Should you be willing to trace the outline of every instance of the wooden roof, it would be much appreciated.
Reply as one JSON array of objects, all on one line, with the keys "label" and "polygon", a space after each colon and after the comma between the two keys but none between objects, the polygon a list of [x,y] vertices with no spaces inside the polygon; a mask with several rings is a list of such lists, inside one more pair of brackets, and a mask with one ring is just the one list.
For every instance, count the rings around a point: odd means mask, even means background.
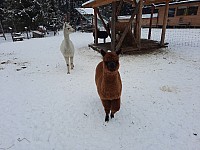
[{"label": "wooden roof", "polygon": [[[86,2],[82,5],[82,7],[89,8],[93,8],[109,4],[113,2],[119,1],[121,0],[90,0]],[[144,5],[149,5],[153,3],[155,4],[158,3],[162,3],[168,1],[174,1],[172,0],[144,0]],[[134,5],[134,0],[123,0],[124,2],[133,3]],[[138,1],[140,0],[135,0]]]}]

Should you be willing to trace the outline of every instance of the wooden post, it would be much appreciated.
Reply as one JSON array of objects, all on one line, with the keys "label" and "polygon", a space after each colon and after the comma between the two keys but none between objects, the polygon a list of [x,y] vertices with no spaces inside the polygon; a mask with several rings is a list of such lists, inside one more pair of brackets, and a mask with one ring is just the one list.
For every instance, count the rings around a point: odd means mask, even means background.
[{"label": "wooden post", "polygon": [[152,25],[153,13],[155,8],[154,4],[152,4],[151,9],[151,15],[149,29],[148,38],[150,41],[151,37],[151,33]]},{"label": "wooden post", "polygon": [[119,5],[117,9],[116,16],[119,16],[122,6],[123,2],[123,0],[120,0],[120,1]]},{"label": "wooden post", "polygon": [[0,27],[1,27],[4,39],[6,40],[6,38],[2,24],[2,21],[0,19]]},{"label": "wooden post", "polygon": [[142,12],[143,4],[143,0],[140,0],[139,3],[138,17],[137,30],[137,34],[136,39],[139,49],[141,46],[141,31],[142,17]]},{"label": "wooden post", "polygon": [[97,29],[98,31],[97,22],[97,8],[95,6],[94,11],[94,21],[95,31],[93,32],[95,32],[94,36],[95,34],[94,39],[95,37],[94,43],[97,44],[98,44]]},{"label": "wooden post", "polygon": [[[137,16],[136,14],[136,18],[134,22],[133,23],[133,36],[135,40],[136,43],[137,30]],[[136,6],[138,3],[137,4],[136,0],[133,0],[132,7]]]},{"label": "wooden post", "polygon": [[[138,21],[138,15],[136,15],[136,17],[134,25],[134,34],[135,40],[137,38],[137,34],[138,30],[137,31]],[[137,41],[136,40],[136,42],[137,42]]]},{"label": "wooden post", "polygon": [[82,14],[80,17],[81,30],[82,33],[83,31],[83,23]]},{"label": "wooden post", "polygon": [[112,9],[111,24],[111,51],[115,51],[115,47],[116,33],[116,2],[112,2]]},{"label": "wooden post", "polygon": [[165,35],[166,31],[167,22],[168,16],[169,4],[169,0],[166,0],[165,9],[164,17],[163,22],[162,31],[160,45],[163,46],[164,46]]},{"label": "wooden post", "polygon": [[124,39],[130,28],[131,24],[134,19],[135,15],[138,13],[139,5],[136,5],[135,9],[132,15],[131,16],[131,17],[128,24],[125,29],[121,36],[119,41],[116,47],[116,51],[118,51],[120,48]]}]

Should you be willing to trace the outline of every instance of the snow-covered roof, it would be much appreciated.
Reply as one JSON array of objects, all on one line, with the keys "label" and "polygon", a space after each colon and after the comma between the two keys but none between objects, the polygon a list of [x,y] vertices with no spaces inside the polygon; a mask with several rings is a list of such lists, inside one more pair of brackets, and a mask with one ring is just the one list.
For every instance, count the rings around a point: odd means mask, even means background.
[{"label": "snow-covered roof", "polygon": [[[142,18],[151,18],[151,14],[142,14]],[[158,17],[158,13],[154,13],[153,16],[153,18],[157,18]]]},{"label": "snow-covered roof", "polygon": [[90,0],[86,2],[81,5],[83,6],[95,1],[96,0]]},{"label": "snow-covered roof", "polygon": [[[170,2],[169,5],[183,4],[185,3],[194,2],[200,2],[199,0],[186,0],[184,1],[178,1]],[[165,4],[158,4],[154,6],[158,7],[161,6],[165,6]]]},{"label": "snow-covered roof", "polygon": [[[123,20],[130,19],[131,16],[129,15],[125,16],[118,16],[119,21],[120,19],[122,20],[125,19]],[[142,18],[151,18],[151,14],[142,14]],[[153,19],[154,18],[158,17],[158,13],[154,13],[153,15]]]},{"label": "snow-covered roof", "polygon": [[89,14],[93,15],[94,13],[94,12],[93,8],[75,8],[79,13],[83,15],[88,14]]}]

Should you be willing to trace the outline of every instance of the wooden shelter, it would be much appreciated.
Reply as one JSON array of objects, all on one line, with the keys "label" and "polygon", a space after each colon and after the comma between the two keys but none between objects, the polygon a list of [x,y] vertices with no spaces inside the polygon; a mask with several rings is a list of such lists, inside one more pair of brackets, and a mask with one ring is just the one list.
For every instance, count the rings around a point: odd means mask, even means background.
[{"label": "wooden shelter", "polygon": [[[167,18],[169,6],[169,0],[115,0],[91,0],[81,5],[85,8],[93,8],[94,10],[94,23],[95,29],[94,33],[95,37],[94,44],[90,44],[89,47],[93,48],[93,49],[98,51],[101,49],[114,51],[118,51],[120,48],[122,51],[122,53],[132,53],[155,49],[166,46],[164,42],[167,22]],[[148,39],[141,39],[141,30],[142,14],[142,10],[144,5],[149,5],[158,3],[162,3],[164,2],[165,4],[165,11],[163,20],[163,24],[161,36],[161,40],[159,42]],[[109,43],[98,43],[97,30],[98,32],[97,23],[97,15],[101,20],[105,29],[110,37],[111,37],[111,42]],[[134,10],[128,22],[120,22],[118,18],[120,11],[122,8],[123,3],[127,3],[131,4],[134,8]],[[99,11],[99,7],[104,5],[108,5],[109,4],[113,5],[112,6],[112,10],[111,19],[109,25],[110,29],[106,24],[102,18],[102,17]],[[151,32],[151,26],[149,29],[149,36]]]},{"label": "wooden shelter", "polygon": [[[200,28],[200,1],[198,0],[195,0],[191,1],[187,1],[173,2],[169,3],[169,11],[167,23],[167,27],[176,28],[183,28],[187,27],[191,28]],[[156,9],[158,10],[158,14],[157,18],[154,18],[158,21],[153,24],[159,27],[162,25],[162,22],[164,14],[164,7],[166,6],[159,4],[161,5],[156,5]]]}]

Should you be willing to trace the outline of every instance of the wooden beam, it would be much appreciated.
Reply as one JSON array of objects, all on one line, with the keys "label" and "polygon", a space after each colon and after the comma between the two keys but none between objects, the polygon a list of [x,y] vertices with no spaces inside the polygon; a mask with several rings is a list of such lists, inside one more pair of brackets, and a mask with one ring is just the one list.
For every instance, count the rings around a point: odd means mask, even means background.
[{"label": "wooden beam", "polygon": [[6,41],[6,38],[3,27],[2,22],[2,20],[0,20],[0,27],[2,30],[3,36]]},{"label": "wooden beam", "polygon": [[98,40],[97,33],[98,29],[97,24],[97,8],[94,8],[94,22],[95,32],[94,30],[95,33],[94,40],[95,38],[94,43],[97,44],[98,44]]},{"label": "wooden beam", "polygon": [[[138,20],[137,22],[138,19],[136,14],[136,18],[134,24],[134,33],[133,34],[136,40],[137,32],[137,24]],[[136,0],[134,0],[132,7],[135,7],[137,3]]]},{"label": "wooden beam", "polygon": [[93,8],[105,5],[110,4],[110,3],[118,1],[119,0],[97,0],[93,1],[89,2],[91,1],[89,1],[85,3],[84,2],[82,6],[85,7],[93,7]]},{"label": "wooden beam", "polygon": [[155,7],[152,3],[151,9],[151,13],[150,22],[149,28],[148,39],[151,39],[151,34],[152,24],[153,14]]},{"label": "wooden beam", "polygon": [[163,22],[162,31],[160,45],[163,46],[164,46],[165,35],[166,31],[167,22],[168,16],[169,4],[169,0],[167,0],[165,5],[165,9]]},{"label": "wooden beam", "polygon": [[139,7],[138,9],[137,22],[138,20],[137,25],[136,42],[137,43],[139,48],[140,48],[140,43],[141,35],[141,31],[142,17],[142,12],[143,4],[143,0],[140,0],[138,3]]},{"label": "wooden beam", "polygon": [[144,3],[144,5],[148,5],[161,3],[165,3],[167,1],[175,1],[173,0],[145,0]]},{"label": "wooden beam", "polygon": [[109,36],[111,37],[111,35],[109,30],[106,24],[105,23],[105,22],[102,17],[100,13],[98,7],[97,9],[97,13],[100,19],[101,20],[104,27]]},{"label": "wooden beam", "polygon": [[[93,8],[105,5],[110,4],[113,2],[120,1],[118,0],[96,0],[94,1],[90,1],[83,3],[82,7],[87,8]],[[151,5],[153,2],[154,4],[166,2],[166,0],[145,0],[144,3],[144,5]],[[135,0],[123,0],[125,2],[130,3]],[[172,1],[174,0],[169,0]]]},{"label": "wooden beam", "polygon": [[112,9],[111,24],[111,51],[115,51],[115,47],[116,35],[116,5],[117,7],[116,2],[112,2]]},{"label": "wooden beam", "polygon": [[132,22],[134,18],[138,11],[139,7],[139,6],[137,3],[134,11],[133,14],[132,14],[128,24],[123,33],[122,32],[122,36],[121,36],[119,41],[116,47],[116,51],[118,51],[121,47],[123,41],[130,28]]},{"label": "wooden beam", "polygon": [[122,0],[125,2],[131,4],[133,4],[134,0]]},{"label": "wooden beam", "polygon": [[123,0],[120,0],[120,1],[119,5],[117,9],[116,16],[119,16],[123,3]]},{"label": "wooden beam", "polygon": [[137,38],[138,32],[137,28],[138,30],[138,15],[136,15],[136,17],[134,25],[134,34],[135,38]]}]

